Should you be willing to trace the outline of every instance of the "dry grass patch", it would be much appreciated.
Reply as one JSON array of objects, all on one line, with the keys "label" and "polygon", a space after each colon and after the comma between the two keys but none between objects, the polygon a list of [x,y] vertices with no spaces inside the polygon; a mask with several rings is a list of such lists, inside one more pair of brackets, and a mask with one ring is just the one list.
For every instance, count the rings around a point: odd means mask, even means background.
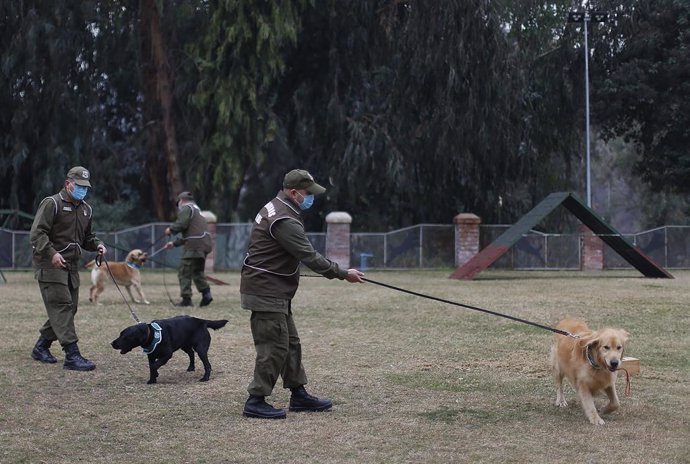
[{"label": "dry grass patch", "polygon": [[[448,271],[367,273],[374,280],[554,326],[562,317],[583,317],[591,327],[620,326],[632,333],[628,354],[642,359],[642,373],[633,379],[633,397],[623,397],[623,381],[617,383],[623,407],[606,418],[603,428],[589,425],[571,388],[567,388],[568,409],[554,407],[555,392],[546,361],[552,334],[540,329],[368,284],[357,286],[319,278],[304,278],[293,307],[302,342],[310,392],[333,399],[333,411],[319,414],[289,414],[286,421],[247,420],[240,415],[253,368],[254,351],[248,325],[248,313],[239,307],[239,274],[232,273],[216,275],[232,285],[213,287],[215,301],[208,308],[192,308],[186,313],[208,319],[230,319],[229,325],[213,333],[209,356],[213,369],[209,383],[200,383],[201,372],[187,373],[186,354],[179,352],[161,369],[157,385],[147,385],[147,360],[139,351],[122,356],[108,345],[133,320],[112,284],[101,298],[105,306],[96,307],[83,300],[76,320],[82,352],[97,364],[96,372],[82,373],[38,363],[28,357],[46,314],[31,272],[6,272],[9,282],[0,286],[3,312],[0,341],[0,462],[102,463],[109,462],[330,462],[604,462],[613,458],[628,463],[663,463],[690,462],[690,385],[688,293],[690,272],[676,272],[674,280],[649,280],[634,272],[484,272],[479,280],[468,282],[448,280]],[[181,314],[169,304],[162,273],[143,272],[143,285],[152,305],[134,308],[144,321]],[[289,398],[279,383],[270,402],[285,407]],[[178,293],[173,272],[164,277],[173,298]]]}]

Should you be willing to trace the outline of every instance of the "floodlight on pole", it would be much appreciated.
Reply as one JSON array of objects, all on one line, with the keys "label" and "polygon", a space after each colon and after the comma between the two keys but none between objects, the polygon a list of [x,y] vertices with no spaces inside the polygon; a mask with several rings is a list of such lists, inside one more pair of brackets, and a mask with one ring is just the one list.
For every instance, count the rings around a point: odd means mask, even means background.
[{"label": "floodlight on pole", "polygon": [[568,22],[579,23],[583,23],[584,35],[585,69],[585,118],[586,148],[586,200],[587,206],[591,208],[591,189],[590,146],[590,110],[589,87],[589,72],[588,67],[589,56],[588,37],[588,22],[605,22],[608,18],[608,12],[604,11],[591,11],[587,9],[584,11],[570,11],[568,15]]}]

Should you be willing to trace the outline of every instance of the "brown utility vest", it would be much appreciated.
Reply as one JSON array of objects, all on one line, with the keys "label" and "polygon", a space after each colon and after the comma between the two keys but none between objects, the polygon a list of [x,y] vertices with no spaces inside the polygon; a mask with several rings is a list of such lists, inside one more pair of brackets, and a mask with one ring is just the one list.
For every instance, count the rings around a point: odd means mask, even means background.
[{"label": "brown utility vest", "polygon": [[279,221],[289,219],[296,220],[303,224],[299,211],[292,205],[286,195],[282,191],[261,209],[255,218],[250,237],[249,246],[241,273],[241,293],[287,299],[293,299],[299,285],[300,261],[285,250],[277,241],[272,234],[272,227]]},{"label": "brown utility vest", "polygon": [[[68,200],[67,195],[64,191],[43,199],[40,206],[39,211],[43,208],[54,211],[52,224],[37,223],[38,228],[49,227],[47,234],[50,243],[56,252],[60,253],[66,261],[76,266],[81,255],[82,247],[90,251],[94,251],[100,242],[95,237],[91,230],[92,208],[84,201],[75,204]],[[33,263],[35,269],[52,269],[52,256],[38,253],[35,247],[35,227],[32,227]],[[85,243],[89,238],[92,243]],[[37,218],[40,222],[43,218]]]},{"label": "brown utility vest", "polygon": [[200,208],[195,203],[191,203],[184,206],[182,208],[189,207],[191,210],[191,215],[189,220],[189,224],[186,230],[182,231],[182,236],[185,241],[184,248],[186,250],[202,251],[209,254],[213,248],[213,241],[208,229],[207,221],[201,214]]}]

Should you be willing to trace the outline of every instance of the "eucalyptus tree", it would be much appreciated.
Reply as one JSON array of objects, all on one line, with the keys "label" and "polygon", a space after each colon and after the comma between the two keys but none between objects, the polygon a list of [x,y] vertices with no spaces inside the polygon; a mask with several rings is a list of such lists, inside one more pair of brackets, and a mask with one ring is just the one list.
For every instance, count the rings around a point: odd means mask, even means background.
[{"label": "eucalyptus tree", "polygon": [[683,0],[639,0],[630,3],[623,3],[612,11],[614,15],[614,27],[606,48],[601,48],[594,56],[603,68],[599,78],[605,83],[596,91],[594,102],[595,115],[607,138],[620,136],[634,143],[640,154],[636,169],[655,191],[690,192],[690,67],[690,2]]},{"label": "eucalyptus tree", "polygon": [[532,11],[542,8],[540,21],[528,18],[527,7],[486,1],[398,2],[372,1],[325,2],[307,11],[298,48],[289,55],[287,72],[276,108],[285,124],[287,146],[319,174],[333,179],[328,199],[330,208],[352,210],[363,222],[385,228],[425,221],[448,222],[456,212],[471,211],[482,215],[486,221],[511,220],[524,211],[540,193],[570,185],[568,165],[576,138],[570,80],[549,83],[571,68],[572,53],[559,45],[565,18],[557,18],[558,12],[533,2]]},{"label": "eucalyptus tree", "polygon": [[0,169],[4,191],[0,201],[2,206],[32,212],[39,200],[60,188],[64,175],[69,167],[79,164],[89,167],[95,179],[91,200],[113,204],[132,221],[145,216],[138,207],[142,165],[141,152],[130,142],[141,122],[138,105],[140,94],[136,85],[136,66],[122,65],[135,62],[132,36],[133,26],[136,22],[136,9],[128,8],[127,1],[120,4],[93,0],[80,2],[63,1],[45,2],[39,1],[3,2],[0,8],[2,22],[2,65],[0,98],[4,110],[0,116],[0,130],[3,140]]},{"label": "eucalyptus tree", "polygon": [[86,25],[91,22],[94,12],[94,2],[86,2],[74,9],[74,2],[64,1],[47,2],[25,1],[21,2],[1,2],[0,7],[0,52],[1,56],[0,91],[0,132],[2,139],[0,166],[1,185],[0,206],[32,212],[38,200],[58,189],[69,165],[79,162],[87,165],[89,160],[82,157],[91,141],[88,133],[93,121],[87,110],[92,107],[90,73],[92,56],[88,51],[92,36]]},{"label": "eucalyptus tree", "polygon": [[292,0],[276,2],[261,0],[213,0],[207,3],[210,19],[206,33],[189,50],[197,62],[199,79],[194,99],[203,116],[204,137],[195,171],[195,181],[214,190],[214,209],[228,219],[236,212],[241,189],[248,171],[254,166],[261,164],[276,134],[278,123],[273,109],[284,68],[284,50],[296,41],[301,21],[301,12],[307,2],[302,0]]}]

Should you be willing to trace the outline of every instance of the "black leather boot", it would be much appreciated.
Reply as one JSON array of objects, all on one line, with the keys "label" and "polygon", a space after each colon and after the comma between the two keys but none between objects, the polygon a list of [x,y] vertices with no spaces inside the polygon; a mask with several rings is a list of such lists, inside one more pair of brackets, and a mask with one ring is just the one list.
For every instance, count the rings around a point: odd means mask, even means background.
[{"label": "black leather boot", "polygon": [[209,288],[202,290],[202,298],[200,303],[200,307],[203,307],[209,305],[213,300],[211,293],[210,288]]},{"label": "black leather boot", "polygon": [[41,335],[35,345],[31,354],[31,357],[35,360],[46,363],[56,363],[57,359],[50,353],[49,348],[52,343],[53,342],[46,339]]},{"label": "black leather boot", "polygon": [[296,388],[291,389],[292,394],[290,399],[289,410],[293,412],[310,411],[315,412],[329,410],[332,406],[332,402],[327,399],[320,399],[309,394],[307,392],[303,385]]},{"label": "black leather boot", "polygon": [[275,408],[271,405],[265,402],[265,397],[261,396],[255,396],[251,395],[248,399],[245,404],[243,412],[243,416],[252,418],[273,419],[286,419],[286,414],[285,410]]},{"label": "black leather boot", "polygon": [[65,369],[81,371],[87,371],[94,370],[96,366],[94,363],[84,358],[80,353],[76,341],[62,347],[66,354],[66,355],[63,367]]},{"label": "black leather boot", "polygon": [[177,303],[174,304],[175,307],[189,307],[193,306],[191,299],[191,297],[187,296],[185,296]]}]

